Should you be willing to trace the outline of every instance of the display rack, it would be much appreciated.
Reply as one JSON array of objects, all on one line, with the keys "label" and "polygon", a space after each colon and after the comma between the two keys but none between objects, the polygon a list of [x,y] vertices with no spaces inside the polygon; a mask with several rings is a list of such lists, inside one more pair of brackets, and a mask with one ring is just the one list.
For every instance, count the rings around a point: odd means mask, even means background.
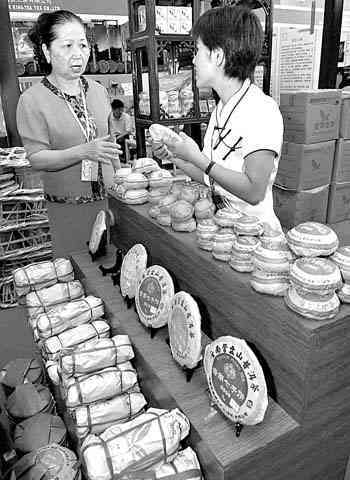
[{"label": "display rack", "polygon": [[[200,124],[208,121],[209,117],[208,109],[200,109],[199,92],[196,86],[192,62],[194,50],[194,42],[189,33],[160,33],[159,22],[157,25],[156,8],[159,4],[165,8],[174,6],[175,2],[171,0],[167,2],[159,2],[155,0],[129,0],[130,37],[128,45],[132,55],[133,86],[137,152],[139,158],[146,155],[145,129],[154,122],[172,126],[184,125],[185,130],[189,131],[193,138],[200,144]],[[174,84],[178,81],[180,73],[187,73],[193,92],[193,107],[184,115],[165,115],[161,107],[160,92],[160,79],[159,74],[167,69],[170,73],[169,79],[174,78]],[[176,8],[182,8],[178,5],[191,9],[191,26],[196,21],[200,13],[200,0],[184,0],[176,3]],[[142,112],[139,102],[140,96],[147,90],[149,97],[149,112]],[[174,85],[174,89],[182,87]]]},{"label": "display rack", "polygon": [[24,188],[23,178],[24,174],[20,170],[26,169],[27,185],[31,178],[29,170],[30,166],[12,169],[16,175],[16,180],[20,188],[9,195],[0,197],[0,308],[16,306],[16,298],[12,275],[13,270],[33,262],[47,260],[52,257],[52,247],[48,216],[42,189],[38,184],[35,188]]},{"label": "display rack", "polygon": [[[118,292],[110,280],[111,292],[105,287],[108,280],[100,274],[95,266],[84,261],[86,275],[92,285],[96,286],[103,281],[103,294],[107,304],[111,302],[113,312],[132,339],[137,351],[138,371],[142,372],[143,388],[149,390],[149,395],[170,405],[176,405],[187,413],[193,427],[191,441],[199,456],[206,478],[213,480],[221,478],[292,480],[314,480],[322,478],[329,480],[343,480],[349,451],[350,431],[350,380],[348,338],[350,331],[350,305],[342,305],[339,314],[333,319],[316,321],[302,317],[288,309],[282,298],[259,294],[251,288],[249,275],[235,271],[228,265],[214,259],[211,254],[198,248],[195,233],[179,233],[160,225],[148,215],[148,206],[128,206],[111,197],[109,207],[118,217],[118,223],[111,228],[112,243],[126,251],[136,243],[141,243],[147,248],[149,265],[160,265],[167,269],[176,281],[177,289],[187,291],[204,306],[207,317],[205,334],[212,339],[222,335],[232,335],[246,340],[259,358],[267,380],[271,407],[276,408],[274,416],[267,415],[260,426],[244,428],[240,438],[236,440],[231,426],[231,437],[227,433],[228,424],[219,413],[205,418],[208,397],[202,385],[192,389],[193,381],[203,374],[199,371],[195,373],[191,382],[186,382],[184,375],[181,385],[175,385],[176,370],[166,358],[166,347],[160,333],[152,340],[130,309],[128,319],[123,320],[122,309],[127,306],[116,305]],[[101,281],[91,274],[95,270],[100,275]]]}]

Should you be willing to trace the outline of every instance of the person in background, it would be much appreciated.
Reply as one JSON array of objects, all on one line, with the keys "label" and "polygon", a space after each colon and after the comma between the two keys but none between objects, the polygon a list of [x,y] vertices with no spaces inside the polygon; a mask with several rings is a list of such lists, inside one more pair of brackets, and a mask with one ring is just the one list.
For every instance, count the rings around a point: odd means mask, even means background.
[{"label": "person in background", "polygon": [[129,138],[134,129],[132,120],[131,116],[124,111],[125,106],[123,102],[119,99],[114,99],[111,104],[112,111],[109,116],[108,122],[110,135],[115,138],[119,145],[120,145],[123,152],[123,158],[125,161],[125,140]]},{"label": "person in background", "polygon": [[196,42],[196,53],[193,61],[194,65],[197,87],[209,87],[216,91],[220,101],[212,113],[204,139],[204,146],[202,152],[194,141],[182,132],[181,141],[175,143],[161,146],[154,152],[158,157],[166,158],[172,155],[177,166],[194,179],[210,186],[218,207],[230,206],[239,210],[243,213],[257,217],[273,229],[281,230],[281,225],[274,212],[273,206],[272,187],[278,166],[283,139],[283,120],[277,104],[272,98],[264,94],[262,90],[252,83],[255,68],[260,58],[263,44],[263,33],[259,19],[247,6],[224,6],[208,10],[198,19],[192,30],[192,34]]},{"label": "person in background", "polygon": [[106,89],[98,83],[83,76],[90,54],[90,49],[87,39],[84,25],[80,17],[66,10],[60,10],[41,14],[28,34],[33,46],[37,61],[46,75],[41,81],[28,89],[20,96],[17,108],[17,126],[30,162],[33,168],[41,171],[50,224],[54,256],[64,256],[86,248],[97,213],[106,207],[104,180],[112,179],[114,167],[118,167],[118,155],[121,151],[118,145],[111,141],[108,131],[108,118],[110,111],[110,105]]}]

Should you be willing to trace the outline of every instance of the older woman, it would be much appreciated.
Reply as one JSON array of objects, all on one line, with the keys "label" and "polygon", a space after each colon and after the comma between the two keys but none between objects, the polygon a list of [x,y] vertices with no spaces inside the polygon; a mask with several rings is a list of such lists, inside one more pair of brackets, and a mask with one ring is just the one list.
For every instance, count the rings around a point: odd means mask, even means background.
[{"label": "older woman", "polygon": [[42,176],[47,204],[55,256],[63,256],[86,247],[94,220],[98,211],[105,208],[103,177],[112,177],[114,164],[118,162],[119,146],[111,141],[108,136],[108,116],[110,112],[110,105],[105,88],[98,83],[82,76],[88,60],[90,51],[83,22],[79,17],[68,11],[60,10],[41,14],[29,34],[37,60],[47,74],[42,80],[24,92],[20,97],[17,109],[17,121],[18,129],[32,167],[43,172]]}]

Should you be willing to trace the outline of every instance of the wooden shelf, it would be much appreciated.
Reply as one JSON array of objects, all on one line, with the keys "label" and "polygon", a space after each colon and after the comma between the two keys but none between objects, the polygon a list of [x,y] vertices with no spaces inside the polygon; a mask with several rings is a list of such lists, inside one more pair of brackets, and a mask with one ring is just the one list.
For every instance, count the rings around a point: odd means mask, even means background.
[{"label": "wooden shelf", "polygon": [[339,314],[332,320],[315,321],[299,316],[287,308],[283,299],[257,293],[250,287],[249,274],[237,273],[226,264],[215,260],[210,253],[201,250],[197,247],[194,233],[178,233],[169,228],[160,226],[148,216],[149,205],[129,206],[111,197],[109,204],[117,219],[116,224],[111,231],[112,242],[126,250],[140,241],[149,251],[149,264],[160,264],[169,270],[177,282],[177,288],[187,291],[194,296],[205,306],[208,318],[206,333],[213,338],[227,334],[243,338],[252,344],[262,363],[267,376],[271,395],[293,418],[307,428],[320,427],[333,430],[333,424],[350,425],[350,351],[348,345],[350,334],[350,305],[342,305]]},{"label": "wooden shelf", "polygon": [[[232,423],[210,406],[206,382],[202,367],[196,370],[190,382],[186,382],[185,375],[172,358],[168,345],[166,344],[167,328],[160,329],[154,338],[150,338],[149,332],[140,322],[136,313],[133,309],[128,310],[118,288],[113,286],[110,278],[102,276],[96,263],[92,263],[88,253],[80,253],[72,256],[76,277],[81,280],[87,292],[103,298],[108,319],[112,327],[113,334],[124,333],[129,335],[135,351],[135,366],[139,376],[141,389],[151,405],[163,408],[179,408],[187,415],[191,422],[191,433],[188,441],[197,452],[207,480],[234,478],[239,470],[241,480],[248,480],[256,467],[253,461],[241,473],[242,463],[248,458],[261,457],[265,459],[259,464],[266,476],[254,478],[280,478],[273,475],[274,466],[270,458],[271,453],[277,457],[282,442],[291,443],[300,429],[299,425],[276,403],[271,398],[263,423],[254,427],[244,427],[239,438],[235,436]],[[204,345],[210,341],[204,334],[203,339]]]}]

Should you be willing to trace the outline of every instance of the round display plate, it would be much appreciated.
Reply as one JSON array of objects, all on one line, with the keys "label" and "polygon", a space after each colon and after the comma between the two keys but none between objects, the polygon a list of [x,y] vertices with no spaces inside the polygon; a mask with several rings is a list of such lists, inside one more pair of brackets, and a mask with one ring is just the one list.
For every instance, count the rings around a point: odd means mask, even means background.
[{"label": "round display plate", "polygon": [[135,299],[136,309],[139,316],[140,320],[145,326],[153,328],[159,328],[167,324],[171,313],[171,304],[174,294],[174,285],[171,277],[165,268],[157,265],[153,265],[145,270],[137,285]]},{"label": "round display plate", "polygon": [[204,368],[212,400],[222,413],[231,420],[246,425],[254,425],[262,421],[268,404],[267,389],[264,375],[261,367],[256,357],[244,340],[229,336],[225,336],[217,339],[206,347],[204,357]]},{"label": "round display plate", "polygon": [[173,298],[171,309],[171,315],[168,324],[170,344],[173,357],[181,366],[189,368],[195,368],[201,358],[201,318],[198,306],[196,302],[191,295],[182,291],[175,294]]},{"label": "round display plate", "polygon": [[104,231],[106,231],[106,212],[102,209],[97,215],[92,229],[89,244],[89,250],[92,254],[96,253],[99,247]]},{"label": "round display plate", "polygon": [[142,244],[136,244],[130,248],[124,257],[121,268],[120,279],[120,283],[121,293],[123,297],[128,296],[130,299],[135,297],[137,285],[138,280],[140,279],[147,266],[147,252],[145,248]]}]

